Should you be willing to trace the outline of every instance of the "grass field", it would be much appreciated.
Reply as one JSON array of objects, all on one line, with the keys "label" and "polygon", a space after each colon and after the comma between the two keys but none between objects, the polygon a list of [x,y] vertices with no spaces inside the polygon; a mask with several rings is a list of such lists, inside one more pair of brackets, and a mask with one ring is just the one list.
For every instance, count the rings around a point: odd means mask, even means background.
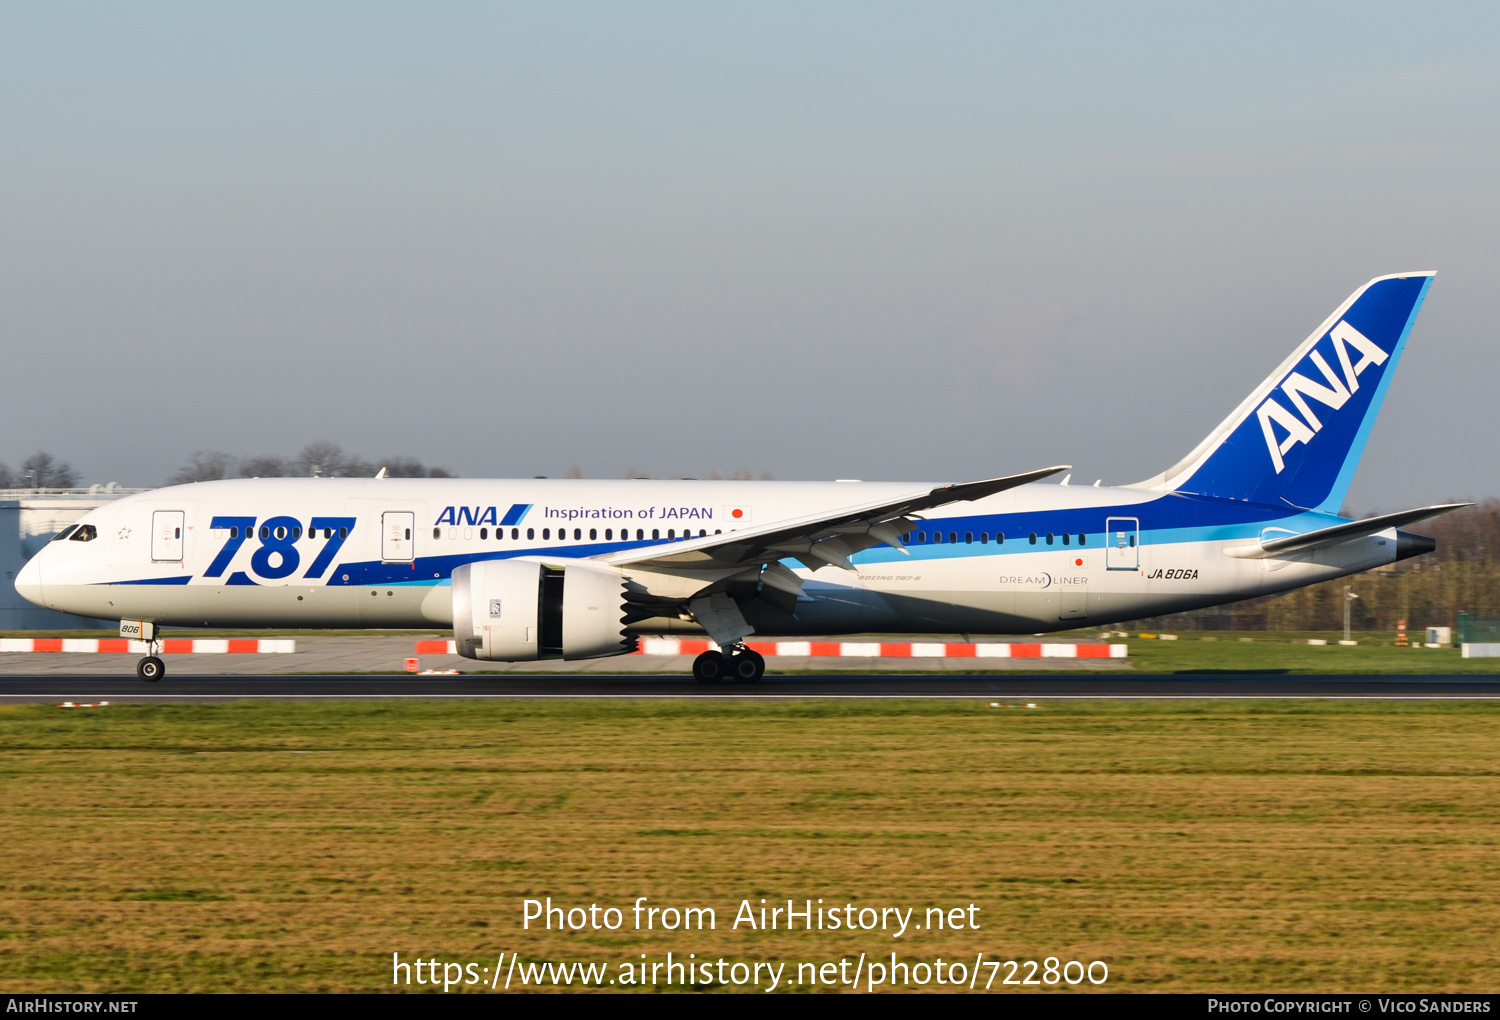
[{"label": "grass field", "polygon": [[[503,951],[538,959],[636,960],[674,954],[795,962],[898,952],[906,959],[1103,959],[1117,990],[1494,990],[1500,925],[1500,708],[1486,703],[1044,703],[1034,710],[965,703],[746,703],[274,703],[63,710],[45,706],[0,708],[0,845],[0,988],[7,991],[378,990],[390,988],[391,953],[485,964]],[[728,928],[740,899],[885,906],[979,905],[979,932],[758,932]],[[714,906],[714,932],[522,932],[521,899],[549,895],[562,904]]]},{"label": "grass field", "polygon": [[[1358,646],[1338,646],[1342,632],[1181,632],[1175,641],[1138,638],[1134,631],[1127,640],[1130,660],[1137,671],[1157,673],[1217,671],[1222,672],[1283,672],[1293,674],[1369,673],[1434,674],[1492,674],[1500,672],[1500,659],[1463,659],[1457,648],[1395,647],[1390,633],[1354,633]],[[1327,640],[1327,646],[1307,645],[1308,638]]]}]

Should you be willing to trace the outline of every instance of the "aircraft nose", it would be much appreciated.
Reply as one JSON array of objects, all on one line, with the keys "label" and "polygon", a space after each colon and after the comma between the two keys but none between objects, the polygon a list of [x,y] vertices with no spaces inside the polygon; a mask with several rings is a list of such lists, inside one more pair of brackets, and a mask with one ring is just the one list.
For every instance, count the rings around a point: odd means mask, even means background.
[{"label": "aircraft nose", "polygon": [[35,556],[25,564],[15,579],[14,584],[15,589],[22,597],[35,604],[43,605],[42,577],[40,563],[41,556]]}]

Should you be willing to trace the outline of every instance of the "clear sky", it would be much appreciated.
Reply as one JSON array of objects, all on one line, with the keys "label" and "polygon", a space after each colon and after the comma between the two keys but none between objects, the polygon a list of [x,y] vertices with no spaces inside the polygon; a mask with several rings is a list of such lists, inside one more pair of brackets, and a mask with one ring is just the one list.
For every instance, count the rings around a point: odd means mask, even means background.
[{"label": "clear sky", "polygon": [[1357,286],[1376,274],[1439,270],[1349,498],[1356,511],[1500,494],[1500,354],[1495,345],[1500,194],[1500,7],[1493,5],[845,4],[0,4],[0,459],[14,466],[39,447],[73,463],[88,481],[159,484],[196,449],[283,455],[324,438],[371,459],[404,453],[474,476],[727,474],[739,468],[784,478],[964,480],[1070,461],[1080,481],[1131,482],[1173,464]]}]

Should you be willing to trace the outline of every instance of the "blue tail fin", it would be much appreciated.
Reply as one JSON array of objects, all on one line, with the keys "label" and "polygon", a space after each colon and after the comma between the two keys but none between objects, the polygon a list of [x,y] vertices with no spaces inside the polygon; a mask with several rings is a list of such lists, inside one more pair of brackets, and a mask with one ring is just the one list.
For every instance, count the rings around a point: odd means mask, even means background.
[{"label": "blue tail fin", "polygon": [[1421,271],[1377,278],[1356,291],[1213,432],[1176,466],[1136,487],[1187,492],[1262,503],[1283,503],[1337,514],[1346,495],[1356,467],[1434,273]]}]

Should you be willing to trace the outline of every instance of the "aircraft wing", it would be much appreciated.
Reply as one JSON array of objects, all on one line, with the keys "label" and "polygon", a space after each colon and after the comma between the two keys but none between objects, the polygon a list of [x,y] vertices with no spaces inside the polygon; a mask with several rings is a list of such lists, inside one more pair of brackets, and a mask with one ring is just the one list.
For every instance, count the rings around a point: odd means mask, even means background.
[{"label": "aircraft wing", "polygon": [[1287,555],[1356,539],[1442,515],[1475,504],[1463,502],[1428,506],[1336,525],[1299,535],[1293,535],[1263,541],[1259,544],[1225,551],[1231,555],[1243,558],[1262,558]]},{"label": "aircraft wing", "polygon": [[943,486],[876,503],[858,505],[726,533],[621,552],[600,558],[605,562],[618,566],[697,568],[758,567],[791,556],[815,570],[828,564],[854,570],[848,558],[852,553],[884,543],[905,553],[899,536],[913,525],[910,515],[955,502],[975,500],[1057,474],[1068,466],[1056,466],[1010,476]]}]

